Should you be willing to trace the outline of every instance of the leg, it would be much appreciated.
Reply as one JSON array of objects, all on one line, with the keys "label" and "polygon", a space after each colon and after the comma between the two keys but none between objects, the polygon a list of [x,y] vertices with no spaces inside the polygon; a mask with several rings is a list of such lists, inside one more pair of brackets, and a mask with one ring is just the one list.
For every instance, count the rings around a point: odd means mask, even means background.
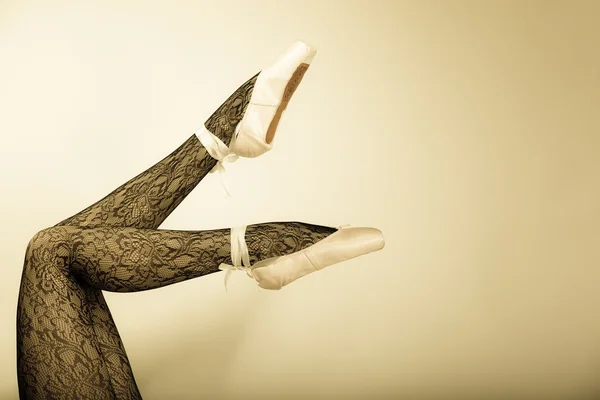
[{"label": "leg", "polygon": [[[33,237],[27,248],[17,312],[18,379],[21,398],[96,399],[124,398],[134,394],[120,391],[128,383],[115,380],[114,373],[122,374],[108,358],[117,356],[118,352],[108,352],[100,346],[90,315],[87,289],[128,292],[153,289],[219,271],[218,266],[230,259],[229,229],[210,231],[182,231],[113,227],[84,228],[69,226],[60,226],[42,230]],[[246,236],[252,262],[297,251],[329,235],[334,229],[293,222],[254,225],[248,228]],[[122,363],[128,365],[127,356],[123,353]],[[130,388],[135,388],[135,382],[129,382]]]},{"label": "leg", "polygon": [[[216,165],[216,160],[211,157],[201,144],[196,135],[192,135],[187,141],[161,161],[119,187],[102,199],[71,217],[55,225],[60,227],[65,225],[86,227],[107,226],[125,226],[143,228],[157,228],[209,172]],[[219,107],[206,122],[205,126],[228,145],[237,124],[242,117],[251,95],[256,75],[244,84]]]},{"label": "leg", "polygon": [[[55,226],[67,225],[91,228],[98,226],[116,226],[146,228],[157,228],[214,166],[216,162],[203,147],[196,136],[192,135],[187,141],[160,162],[119,187],[99,201]],[[107,304],[101,291],[81,282],[78,289],[86,306],[81,312],[87,313],[88,332],[95,341],[110,374],[112,389],[118,399],[136,399],[140,396],[126,352]],[[257,74],[237,89],[211,116],[204,125],[225,143],[229,144],[236,126],[242,116],[249,101]]]},{"label": "leg", "polygon": [[60,231],[47,231],[46,234],[36,234],[27,247],[17,307],[17,367],[20,399],[115,399],[109,368],[99,346],[91,319],[86,290],[73,276],[69,269],[70,245],[64,236]]},{"label": "leg", "polygon": [[[71,270],[76,277],[96,289],[118,292],[133,292],[154,289],[219,271],[219,264],[229,262],[231,256],[230,229],[203,231],[186,231],[107,227],[84,229],[67,226],[53,229],[63,229],[71,244]],[[303,249],[323,239],[337,229],[296,222],[279,222],[253,225],[248,227],[245,235],[250,257],[252,263],[269,258],[290,254]]]},{"label": "leg", "polygon": [[[195,186],[214,166],[216,161],[212,159],[200,144],[196,137],[192,136],[188,141],[158,164],[121,186],[98,202],[56,225],[57,227],[67,225],[90,228],[101,226],[120,226],[144,228],[156,228],[192,190]],[[79,282],[79,290],[85,297],[85,308],[82,312],[87,312],[91,327],[89,340],[95,341],[102,357],[101,362],[106,364],[106,369],[110,371],[111,390],[118,398],[140,398],[125,351],[101,291],[88,286],[83,282]],[[251,95],[257,75],[243,85],[210,117],[205,126],[225,143],[229,144],[236,126],[243,115]],[[20,317],[23,313],[18,313],[19,337],[26,333],[29,328],[20,324]],[[19,298],[27,303],[27,293],[24,288]],[[27,372],[19,369],[19,376]]]}]

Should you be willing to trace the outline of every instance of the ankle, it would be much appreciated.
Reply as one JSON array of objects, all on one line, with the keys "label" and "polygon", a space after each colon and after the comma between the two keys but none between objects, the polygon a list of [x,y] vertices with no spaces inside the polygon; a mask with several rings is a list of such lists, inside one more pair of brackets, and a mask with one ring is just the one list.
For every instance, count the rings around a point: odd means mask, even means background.
[{"label": "ankle", "polygon": [[248,80],[233,93],[207,120],[204,125],[209,131],[220,139],[224,143],[229,146],[233,137],[237,124],[241,121],[249,101],[257,78],[259,74],[257,74]]}]

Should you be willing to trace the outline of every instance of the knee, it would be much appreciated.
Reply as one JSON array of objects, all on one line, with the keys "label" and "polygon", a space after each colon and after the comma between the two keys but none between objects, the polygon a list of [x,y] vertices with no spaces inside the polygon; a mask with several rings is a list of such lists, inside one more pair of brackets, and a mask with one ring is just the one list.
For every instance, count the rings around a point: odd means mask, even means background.
[{"label": "knee", "polygon": [[[70,262],[71,254],[71,248],[69,236],[69,229],[64,227],[51,227],[39,231],[31,238],[27,246],[25,257],[26,261],[38,261],[34,264],[53,265],[57,265],[64,266]],[[28,264],[33,264],[29,262]]]},{"label": "knee", "polygon": [[50,228],[42,229],[33,235],[29,242],[27,246],[27,252],[28,254],[42,249],[51,248],[53,242],[56,242],[52,238],[56,236],[55,232],[56,228],[52,227]]}]

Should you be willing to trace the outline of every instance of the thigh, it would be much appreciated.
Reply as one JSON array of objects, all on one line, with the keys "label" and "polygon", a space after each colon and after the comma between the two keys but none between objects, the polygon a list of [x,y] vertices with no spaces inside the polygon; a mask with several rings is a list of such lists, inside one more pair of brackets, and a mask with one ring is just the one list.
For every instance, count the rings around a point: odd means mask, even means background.
[{"label": "thigh", "polygon": [[20,397],[26,399],[114,399],[108,368],[102,356],[91,321],[85,289],[68,273],[68,266],[62,266],[48,250],[34,251],[33,256],[26,258],[19,296],[17,315],[17,367]]}]

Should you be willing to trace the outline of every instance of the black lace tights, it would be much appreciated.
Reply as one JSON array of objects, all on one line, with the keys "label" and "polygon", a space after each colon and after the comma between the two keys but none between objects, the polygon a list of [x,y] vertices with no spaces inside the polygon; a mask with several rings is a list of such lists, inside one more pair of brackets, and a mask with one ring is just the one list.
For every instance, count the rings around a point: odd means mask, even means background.
[{"label": "black lace tights", "polygon": [[[101,200],[64,221],[36,233],[27,246],[17,309],[17,367],[20,398],[26,399],[141,399],[122,341],[101,290],[124,292],[147,290],[216,272],[221,262],[230,262],[230,230],[196,231],[161,230],[157,228],[214,166],[216,162],[203,148],[196,136],[192,135],[181,146],[155,165],[116,189]],[[296,222],[279,222],[247,226],[246,238],[252,262],[297,251],[317,242],[336,230],[332,228]],[[256,79],[256,75],[236,90],[204,125],[227,144],[248,103]]]}]

